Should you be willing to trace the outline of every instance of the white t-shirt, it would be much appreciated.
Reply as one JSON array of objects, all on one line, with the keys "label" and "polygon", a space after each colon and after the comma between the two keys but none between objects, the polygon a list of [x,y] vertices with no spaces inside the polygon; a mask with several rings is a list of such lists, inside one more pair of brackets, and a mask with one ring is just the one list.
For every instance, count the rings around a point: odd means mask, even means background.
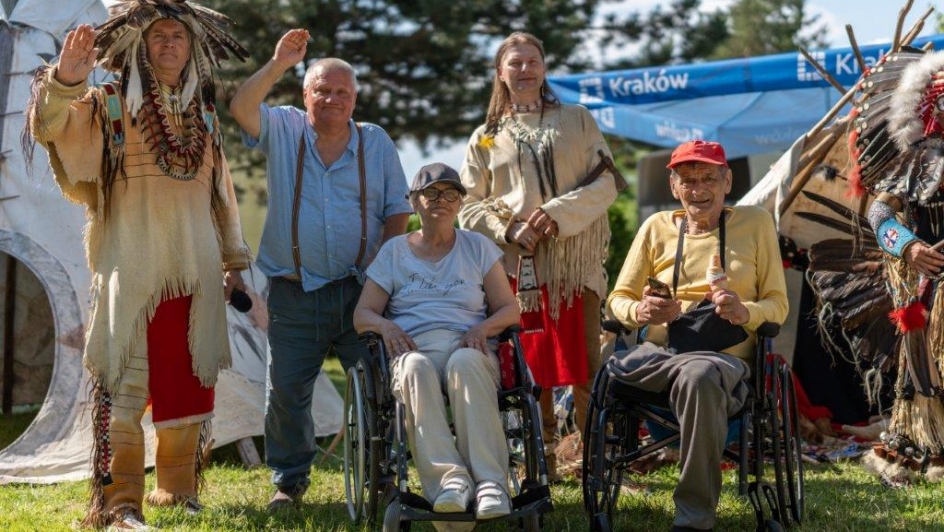
[{"label": "white t-shirt", "polygon": [[499,247],[479,233],[456,229],[456,241],[452,250],[437,262],[426,261],[415,256],[410,248],[406,235],[396,236],[384,244],[367,270],[367,275],[391,296],[385,315],[411,336],[435,329],[444,329],[465,332],[486,318],[487,306],[484,288],[484,276],[503,255]]}]

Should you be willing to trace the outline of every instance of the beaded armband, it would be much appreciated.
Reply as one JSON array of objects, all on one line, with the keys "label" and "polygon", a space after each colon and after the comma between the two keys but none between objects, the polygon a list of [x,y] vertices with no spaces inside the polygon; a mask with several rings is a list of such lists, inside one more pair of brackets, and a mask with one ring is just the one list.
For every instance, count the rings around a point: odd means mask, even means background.
[{"label": "beaded armband", "polygon": [[888,253],[901,259],[902,253],[906,246],[919,238],[894,217],[885,220],[880,224],[876,232],[876,236],[879,246]]},{"label": "beaded armband", "polygon": [[883,201],[874,201],[868,212],[868,220],[876,235],[877,242],[882,249],[893,256],[900,258],[903,250],[909,244],[919,239],[915,234],[898,220],[894,209]]}]

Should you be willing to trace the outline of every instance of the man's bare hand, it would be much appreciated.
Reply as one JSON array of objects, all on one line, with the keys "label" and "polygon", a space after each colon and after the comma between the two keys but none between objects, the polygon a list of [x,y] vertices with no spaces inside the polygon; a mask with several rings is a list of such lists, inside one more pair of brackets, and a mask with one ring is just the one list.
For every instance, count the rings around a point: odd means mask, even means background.
[{"label": "man's bare hand", "polygon": [[235,288],[244,292],[246,291],[246,287],[240,271],[234,270],[224,272],[224,299],[228,302]]},{"label": "man's bare hand", "polygon": [[681,301],[673,299],[659,297],[651,295],[651,290],[649,286],[645,286],[642,300],[636,307],[636,322],[643,324],[648,324],[659,325],[668,323],[676,319],[681,314]]},{"label": "man's bare hand", "polygon": [[94,47],[95,35],[94,29],[90,25],[84,24],[67,33],[56,71],[55,78],[58,82],[68,86],[73,86],[86,81],[89,75],[94,68],[97,57],[97,51]]},{"label": "man's bare hand", "polygon": [[927,276],[936,276],[940,274],[944,263],[944,255],[935,249],[920,241],[916,241],[907,246],[903,255],[906,261],[912,268]]},{"label": "man's bare hand", "polygon": [[715,292],[710,292],[706,294],[706,298],[713,302],[716,306],[715,313],[720,317],[728,321],[734,325],[745,325],[750,319],[749,309],[741,302],[739,297],[736,293],[729,290],[719,290]]},{"label": "man's bare hand", "polygon": [[286,69],[290,68],[304,59],[307,49],[307,43],[310,38],[309,30],[301,29],[291,29],[278,41],[273,57],[273,61]]}]

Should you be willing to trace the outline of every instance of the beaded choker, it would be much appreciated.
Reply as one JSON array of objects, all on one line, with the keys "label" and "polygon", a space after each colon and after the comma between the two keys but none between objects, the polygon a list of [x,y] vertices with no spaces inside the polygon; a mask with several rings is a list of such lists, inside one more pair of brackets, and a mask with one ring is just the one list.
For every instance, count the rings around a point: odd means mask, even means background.
[{"label": "beaded choker", "polygon": [[519,104],[511,103],[511,108],[514,113],[529,113],[536,112],[541,109],[542,101],[539,99],[529,104]]}]

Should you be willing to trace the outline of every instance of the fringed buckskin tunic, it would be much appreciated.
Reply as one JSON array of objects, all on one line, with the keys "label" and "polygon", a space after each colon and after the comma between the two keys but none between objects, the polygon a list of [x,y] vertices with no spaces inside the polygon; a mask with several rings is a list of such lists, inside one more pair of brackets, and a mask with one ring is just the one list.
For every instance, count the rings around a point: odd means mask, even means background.
[{"label": "fringed buckskin tunic", "polygon": [[[87,334],[84,361],[95,382],[110,393],[116,390],[133,351],[147,357],[146,329],[160,301],[192,294],[189,339],[194,374],[204,387],[215,385],[219,370],[231,364],[222,277],[222,271],[246,269],[250,253],[243,241],[231,176],[223,155],[218,121],[213,116],[212,130],[199,133],[207,136],[203,163],[192,180],[179,180],[167,176],[156,163],[157,153],[140,128],[134,126],[121,98],[124,142],[114,143],[105,93],[100,87],[87,88],[85,83],[70,87],[54,80],[55,69],[50,69],[41,85],[37,104],[28,117],[35,139],[47,149],[57,184],[66,198],[86,207],[85,249],[92,276],[90,325]],[[104,199],[103,174],[118,167],[107,212]]]},{"label": "fringed buckskin tunic", "polygon": [[[599,150],[610,156],[610,151],[592,116],[584,106],[559,104],[540,111],[509,116],[502,119],[494,136],[486,134],[486,126],[480,126],[471,136],[460,175],[469,194],[459,215],[459,226],[485,234],[504,250],[503,264],[508,275],[515,279],[522,249],[515,243],[508,243],[505,238],[508,227],[517,221],[524,221],[539,207],[557,222],[559,232],[556,238],[543,238],[534,251],[536,279],[547,292],[547,308],[542,308],[541,293],[517,294],[522,312],[544,311],[556,325],[562,309],[570,309],[584,289],[594,292],[601,300],[605,298],[607,286],[604,264],[608,251],[610,232],[606,212],[617,196],[614,177],[607,171],[589,185],[577,187],[600,161]],[[538,354],[526,351],[532,371],[542,365],[550,371],[542,385],[566,385],[586,380],[587,371],[553,374],[557,369],[586,365],[587,350],[558,347],[555,353],[542,353],[543,360],[538,364]],[[584,345],[583,331],[575,331],[563,340],[570,345]]]}]

